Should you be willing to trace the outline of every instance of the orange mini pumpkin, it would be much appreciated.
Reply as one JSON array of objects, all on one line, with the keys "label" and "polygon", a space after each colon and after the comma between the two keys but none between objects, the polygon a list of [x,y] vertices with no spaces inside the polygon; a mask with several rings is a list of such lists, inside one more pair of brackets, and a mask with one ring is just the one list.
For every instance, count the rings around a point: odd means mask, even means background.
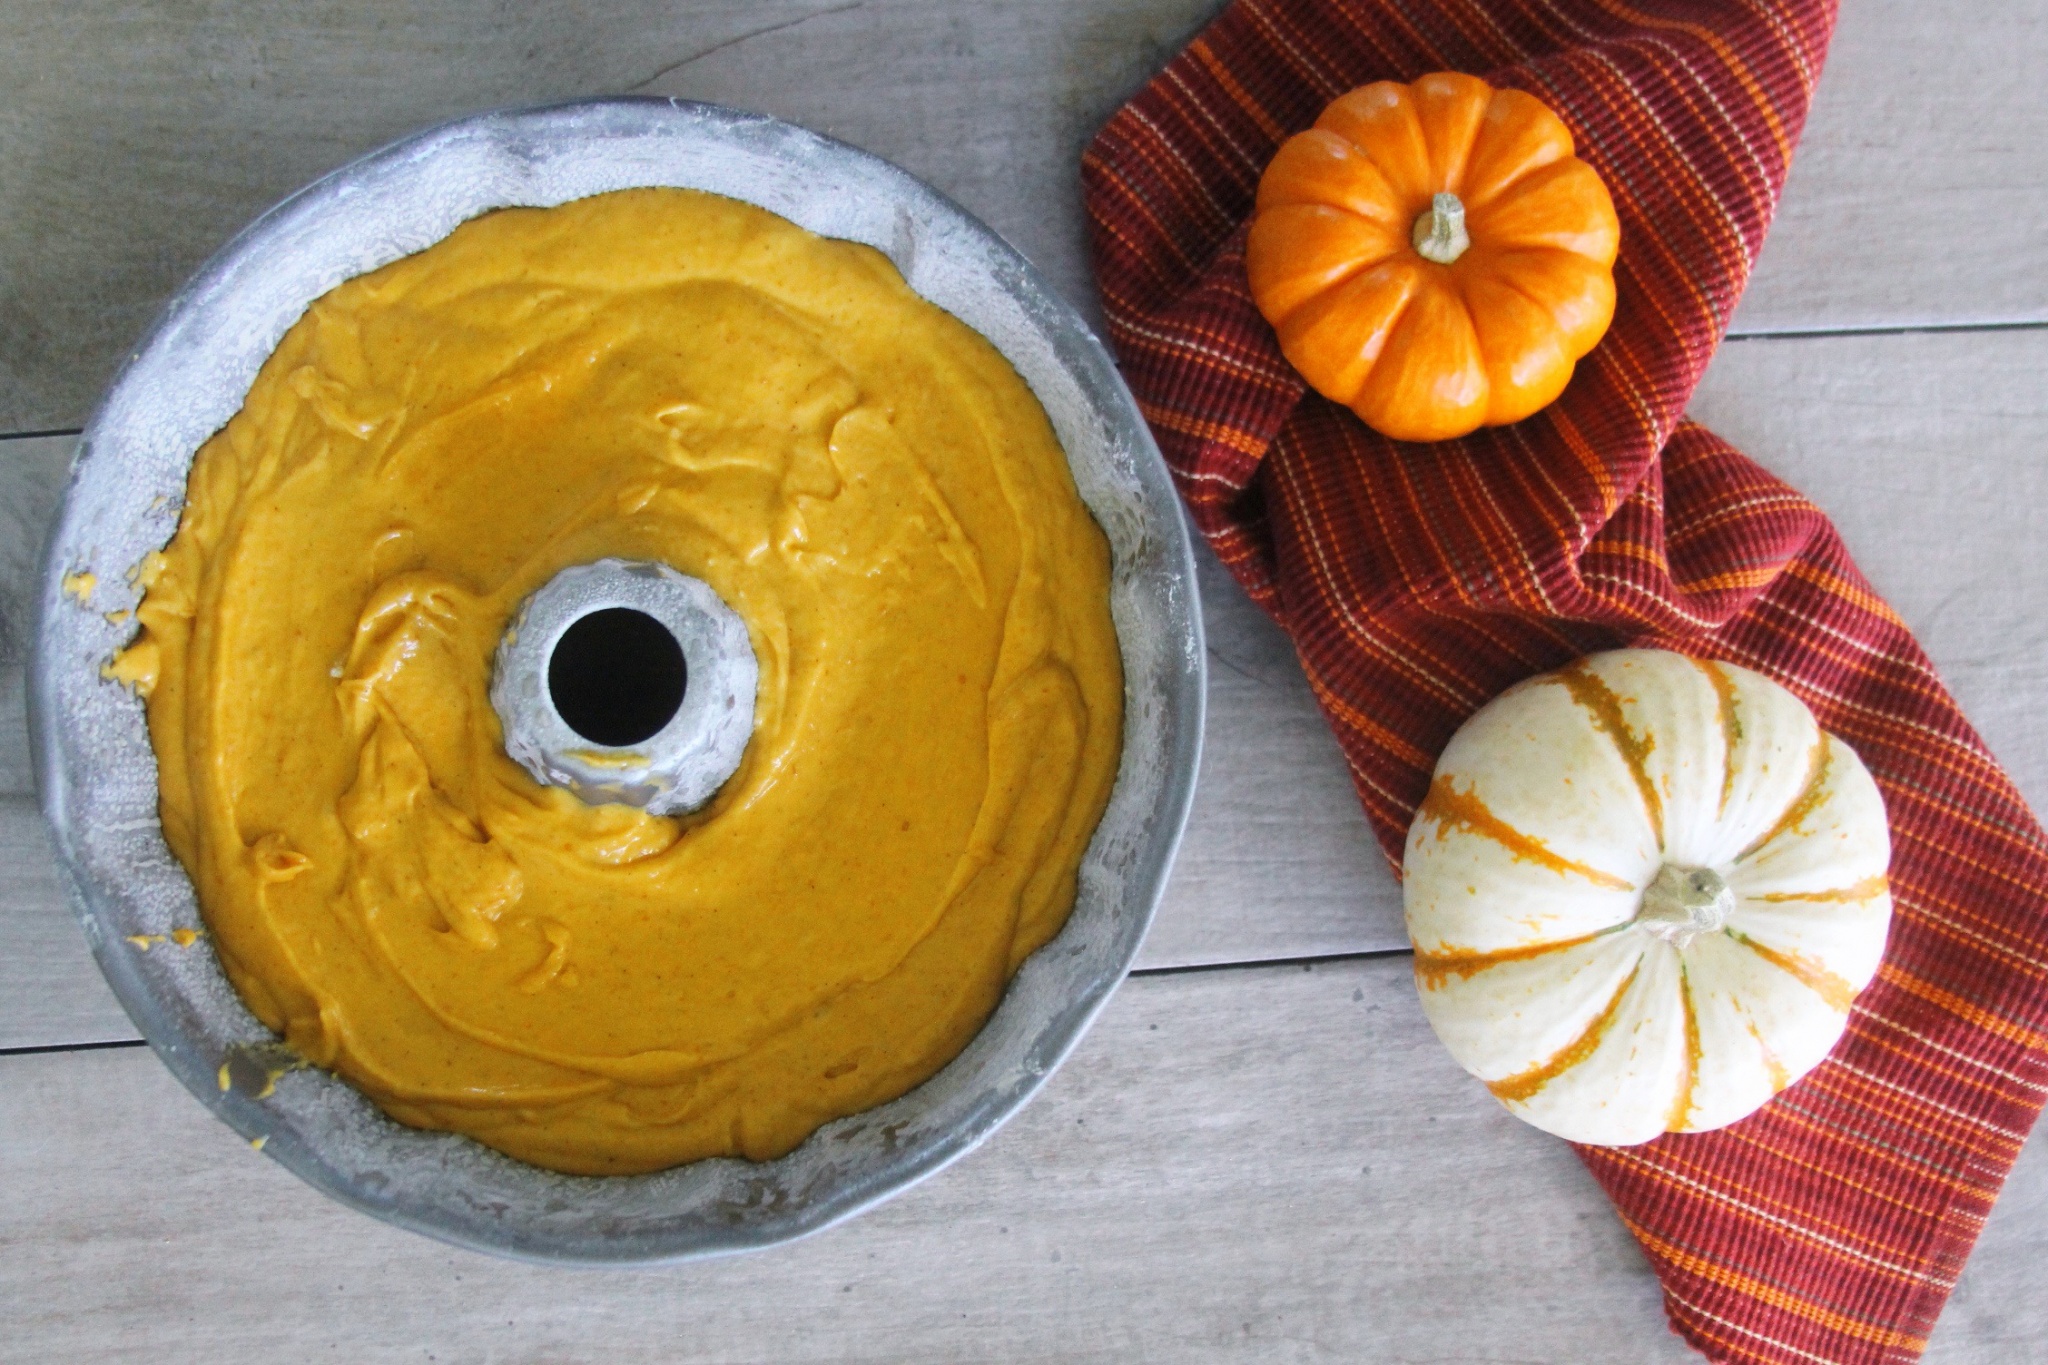
[{"label": "orange mini pumpkin", "polygon": [[1593,169],[1575,156],[1572,136],[1558,117],[1534,97],[1465,75],[1438,72],[1408,85],[1378,81],[1332,101],[1313,127],[1284,142],[1261,179],[1247,245],[1247,268],[1253,301],[1276,329],[1283,353],[1311,385],[1387,436],[1410,441],[1440,440],[1522,419],[1553,401],[1612,321],[1619,226],[1609,193]]}]

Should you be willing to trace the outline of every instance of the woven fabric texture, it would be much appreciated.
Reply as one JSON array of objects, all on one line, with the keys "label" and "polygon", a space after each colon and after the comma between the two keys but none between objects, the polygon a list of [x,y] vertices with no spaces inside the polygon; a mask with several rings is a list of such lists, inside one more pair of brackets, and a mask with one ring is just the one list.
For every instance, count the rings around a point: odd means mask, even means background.
[{"label": "woven fabric texture", "polygon": [[[1387,856],[1395,862],[1439,752],[1462,720],[1509,684],[1595,649],[1652,644],[1754,668],[1786,685],[1858,751],[1880,784],[1892,823],[1894,920],[1885,961],[1829,1060],[1756,1114],[1722,1131],[1580,1152],[1661,1276],[1673,1328],[1718,1361],[1865,1362],[1915,1360],[2048,1091],[2048,856],[2040,829],[1898,618],[1861,577],[1830,523],[1808,500],[1682,413],[1747,281],[1800,132],[1835,16],[1829,0],[1355,0],[1238,0],[1105,125],[1082,160],[1097,276],[1114,348],[1201,531],[1246,590],[1289,631]],[[1529,91],[1559,113],[1613,194],[1623,227],[1615,324],[1554,406],[1521,423],[1426,447],[1389,441],[1302,386],[1249,297],[1242,261],[1244,230],[1260,174],[1279,144],[1346,89],[1454,69]]]}]

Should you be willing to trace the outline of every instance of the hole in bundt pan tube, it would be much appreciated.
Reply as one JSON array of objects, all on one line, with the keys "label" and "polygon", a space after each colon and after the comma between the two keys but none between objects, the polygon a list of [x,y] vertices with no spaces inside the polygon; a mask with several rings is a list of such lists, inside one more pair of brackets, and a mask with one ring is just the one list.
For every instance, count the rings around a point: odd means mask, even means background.
[{"label": "hole in bundt pan tube", "polygon": [[640,743],[659,733],[678,712],[687,690],[687,668],[682,648],[666,626],[648,614],[623,606],[594,611],[573,622],[556,644],[548,664],[549,697],[562,720],[579,735],[593,743],[616,747]]}]

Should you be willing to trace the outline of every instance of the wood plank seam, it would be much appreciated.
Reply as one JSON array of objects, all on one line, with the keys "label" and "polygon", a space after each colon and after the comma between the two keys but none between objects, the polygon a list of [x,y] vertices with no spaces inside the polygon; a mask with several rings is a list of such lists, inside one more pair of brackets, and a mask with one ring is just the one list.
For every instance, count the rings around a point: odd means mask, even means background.
[{"label": "wood plank seam", "polygon": [[[1125,979],[1187,976],[1220,972],[1298,967],[1306,971],[1323,966],[1348,963],[1413,957],[1411,948],[1382,949],[1270,958],[1250,958],[1225,962],[1201,963],[1131,969]],[[145,1038],[30,1045],[0,1046],[0,1058],[143,1047],[148,1045]]]},{"label": "wood plank seam", "polygon": [[1728,341],[1787,339],[1825,339],[1832,338],[1929,334],[1992,333],[2021,332],[2048,328],[2048,321],[2036,320],[1935,323],[1892,326],[1736,329],[1732,327],[1723,338]]},{"label": "wood plank seam", "polygon": [[76,1043],[11,1046],[0,1047],[0,1058],[61,1053],[85,1052],[144,1047],[149,1046],[146,1039],[136,1038]]},{"label": "wood plank seam", "polygon": [[[1731,328],[1723,338],[1729,342],[1767,340],[1847,338],[1851,337],[2018,332],[2048,329],[2048,319],[2004,321],[1918,324],[1914,325],[1828,328],[1773,328],[1751,329]],[[83,434],[83,428],[65,427],[0,433],[0,442],[78,436]]]},{"label": "wood plank seam", "polygon": [[1297,966],[1307,969],[1320,965],[1394,958],[1413,957],[1412,947],[1391,947],[1379,949],[1263,958],[1249,958],[1226,961],[1132,968],[1126,975],[1126,979],[1182,976],[1194,974],[1255,968],[1281,968]]}]

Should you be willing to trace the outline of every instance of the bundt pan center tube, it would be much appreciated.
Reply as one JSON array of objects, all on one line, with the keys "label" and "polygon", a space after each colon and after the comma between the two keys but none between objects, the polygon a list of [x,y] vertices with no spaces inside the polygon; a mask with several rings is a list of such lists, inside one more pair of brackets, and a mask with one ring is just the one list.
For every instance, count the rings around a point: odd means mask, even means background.
[{"label": "bundt pan center tube", "polygon": [[749,739],[760,670],[742,619],[706,584],[663,564],[606,559],[562,570],[523,604],[496,650],[490,693],[508,753],[541,784],[563,786],[592,804],[611,802],[634,805],[656,814],[688,813],[702,807],[736,771]]},{"label": "bundt pan center tube", "polygon": [[[823,1228],[902,1189],[968,1151],[1017,1110],[1073,1047],[1135,956],[1182,832],[1199,755],[1205,658],[1188,541],[1166,469],[1108,354],[1017,252],[936,192],[876,157],[769,118],[666,100],[609,100],[479,116],[414,136],[337,171],[260,217],[178,293],[109,391],[86,431],[46,558],[30,699],[38,784],[68,891],[106,978],[159,1055],[202,1104],[311,1184],[384,1220],[466,1246],[542,1261],[616,1263],[678,1259],[772,1245]],[[1109,543],[1110,607],[1124,687],[1120,754],[1106,809],[1081,860],[1073,909],[1059,934],[1022,963],[986,1024],[947,1066],[900,1098],[827,1124],[786,1155],[761,1163],[720,1156],[642,1175],[572,1176],[515,1160],[460,1135],[402,1126],[330,1072],[302,1065],[242,1004],[204,936],[191,882],[162,837],[157,766],[142,702],[109,665],[133,641],[146,564],[177,532],[195,452],[240,410],[258,371],[311,303],[338,285],[428,248],[491,209],[559,206],[612,191],[656,187],[701,190],[765,209],[817,234],[879,250],[915,292],[992,343],[1044,408],[1081,498]],[[566,569],[529,596],[496,648],[491,696],[511,756],[539,781],[585,797],[689,817],[739,764],[764,668],[738,616],[708,585],[670,565],[612,557]]]}]

